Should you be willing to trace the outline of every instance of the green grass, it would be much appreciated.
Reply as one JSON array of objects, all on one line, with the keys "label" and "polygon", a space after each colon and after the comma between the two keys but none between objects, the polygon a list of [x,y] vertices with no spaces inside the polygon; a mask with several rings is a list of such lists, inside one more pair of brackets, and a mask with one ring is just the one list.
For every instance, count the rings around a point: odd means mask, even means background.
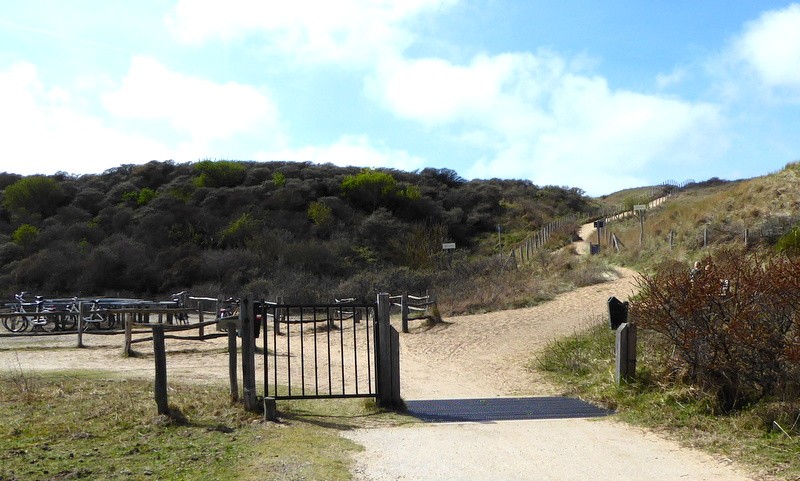
[{"label": "green grass", "polygon": [[57,479],[154,480],[235,479],[247,480],[288,479],[349,479],[350,455],[362,448],[338,435],[341,431],[369,425],[397,424],[405,421],[402,416],[381,412],[365,400],[338,400],[281,402],[278,406],[281,422],[263,423],[259,415],[245,412],[241,405],[231,405],[225,386],[202,386],[171,383],[169,389],[171,416],[157,416],[152,382],[109,378],[81,372],[24,373],[17,370],[0,374],[0,444],[0,480]]},{"label": "green grass", "polygon": [[716,406],[715,399],[700,390],[675,381],[665,382],[669,375],[670,364],[665,353],[669,352],[660,340],[647,332],[639,330],[637,377],[633,382],[617,387],[614,378],[614,334],[604,322],[588,330],[551,343],[540,357],[532,361],[529,367],[544,372],[549,379],[562,387],[566,395],[573,395],[615,409],[622,420],[662,432],[688,446],[698,448],[735,461],[751,469],[755,474],[773,479],[800,480],[800,399],[766,400],[731,414],[722,414]]}]

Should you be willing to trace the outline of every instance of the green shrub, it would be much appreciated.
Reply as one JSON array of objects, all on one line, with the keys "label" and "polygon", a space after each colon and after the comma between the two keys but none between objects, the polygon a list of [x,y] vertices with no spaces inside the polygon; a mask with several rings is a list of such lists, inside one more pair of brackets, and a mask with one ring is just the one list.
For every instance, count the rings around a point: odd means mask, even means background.
[{"label": "green shrub", "polygon": [[64,204],[66,198],[58,182],[50,177],[36,175],[25,177],[6,187],[3,192],[3,206],[10,211],[19,214],[38,214],[42,217],[48,217],[54,214],[59,207]]},{"label": "green shrub", "polygon": [[232,187],[241,184],[244,180],[246,176],[246,170],[245,165],[239,162],[220,160],[222,161],[203,160],[194,165],[195,172],[199,174],[195,179],[195,183],[197,187],[209,187],[213,188],[220,187]]},{"label": "green shrub", "polygon": [[30,245],[38,236],[40,231],[38,227],[28,224],[22,224],[13,232],[12,237],[12,241],[16,244],[22,247],[26,247]]},{"label": "green shrub", "polygon": [[254,237],[258,228],[258,222],[248,213],[244,213],[234,220],[220,233],[223,246],[230,247],[244,247],[250,239]]},{"label": "green shrub", "polygon": [[776,245],[776,249],[780,252],[793,256],[800,256],[800,226],[795,226],[792,230],[779,238]]},{"label": "green shrub", "polygon": [[319,201],[315,201],[308,205],[307,214],[312,222],[317,225],[326,225],[330,220],[332,216],[332,209],[325,204]]},{"label": "green shrub", "polygon": [[282,187],[286,184],[286,179],[285,175],[281,172],[277,172],[273,173],[272,178],[273,184],[277,187]]},{"label": "green shrub", "polygon": [[156,197],[157,193],[152,189],[148,188],[144,188],[137,191],[130,191],[123,193],[122,200],[128,202],[132,202],[139,206],[143,206],[146,205]]},{"label": "green shrub", "polygon": [[384,201],[396,192],[397,186],[397,182],[390,174],[367,168],[362,170],[359,174],[346,176],[342,182],[341,186],[341,190],[344,196],[353,200],[356,204],[374,211],[381,205],[385,203]]}]

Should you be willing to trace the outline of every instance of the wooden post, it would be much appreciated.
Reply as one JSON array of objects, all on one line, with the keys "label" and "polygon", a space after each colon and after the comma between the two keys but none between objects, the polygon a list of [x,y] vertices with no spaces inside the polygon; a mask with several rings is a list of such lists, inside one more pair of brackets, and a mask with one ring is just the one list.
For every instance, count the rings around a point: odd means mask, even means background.
[{"label": "wooden post", "polygon": [[706,227],[704,228],[703,241],[703,247],[707,247],[708,243],[708,228]]},{"label": "wooden post", "polygon": [[237,351],[236,328],[235,323],[231,322],[228,325],[228,340],[229,362],[230,395],[230,401],[234,403],[239,401],[239,396],[237,374]]},{"label": "wooden post", "polygon": [[79,302],[78,309],[79,313],[78,318],[77,334],[78,338],[77,343],[77,347],[81,348],[85,347],[83,343],[83,339],[84,323],[86,308],[84,302]]},{"label": "wooden post", "polygon": [[644,211],[639,211],[639,216],[640,227],[639,246],[643,245],[644,229]]},{"label": "wooden post", "polygon": [[616,384],[619,385],[624,381],[629,381],[635,377],[636,363],[637,335],[635,324],[627,323],[623,323],[616,329],[616,361],[615,376]]},{"label": "wooden post", "polygon": [[133,314],[129,313],[125,315],[124,328],[125,332],[124,336],[124,340],[123,355],[127,357],[132,356],[132,336]]},{"label": "wooden post", "polygon": [[674,241],[674,234],[675,234],[673,230],[670,230],[669,237],[669,246],[671,251],[673,249]]},{"label": "wooden post", "polygon": [[408,333],[409,331],[408,318],[409,312],[408,299],[408,295],[405,291],[401,297],[401,308],[402,330],[403,333]]},{"label": "wooden post", "polygon": [[399,370],[399,333],[391,326],[389,317],[390,301],[388,293],[379,293],[377,301],[377,325],[378,343],[376,347],[378,404],[382,407],[399,407],[403,404],[400,395]]},{"label": "wooden post", "polygon": [[198,313],[199,331],[199,335],[200,339],[204,339],[204,317],[203,304],[203,300],[198,300]]},{"label": "wooden post", "polygon": [[255,319],[254,310],[253,295],[247,294],[241,299],[240,308],[240,313],[242,344],[242,366],[243,388],[243,399],[246,410],[256,412],[259,408],[257,401],[255,367],[255,330],[254,325]]},{"label": "wooden post", "polygon": [[749,230],[747,229],[745,229],[744,234],[744,241],[745,247],[747,247],[749,242]]},{"label": "wooden post", "polygon": [[163,324],[157,324],[152,326],[153,334],[154,357],[155,363],[155,399],[159,415],[169,415],[167,388],[166,351],[165,352],[164,329]]}]

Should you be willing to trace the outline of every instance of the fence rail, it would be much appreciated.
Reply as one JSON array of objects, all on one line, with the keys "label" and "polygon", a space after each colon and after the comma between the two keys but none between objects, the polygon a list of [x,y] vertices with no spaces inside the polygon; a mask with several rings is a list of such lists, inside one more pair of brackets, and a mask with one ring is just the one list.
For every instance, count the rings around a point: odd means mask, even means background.
[{"label": "fence rail", "polygon": [[441,322],[441,317],[439,313],[437,300],[435,296],[427,293],[423,296],[416,296],[405,293],[401,295],[390,296],[391,306],[400,307],[402,327],[402,333],[409,333],[409,321],[416,320],[428,320],[434,323]]}]

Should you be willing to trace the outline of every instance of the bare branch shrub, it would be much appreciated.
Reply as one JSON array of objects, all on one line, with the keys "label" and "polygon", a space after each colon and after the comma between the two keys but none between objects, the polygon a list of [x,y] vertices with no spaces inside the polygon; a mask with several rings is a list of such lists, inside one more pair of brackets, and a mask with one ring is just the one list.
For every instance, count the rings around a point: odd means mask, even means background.
[{"label": "bare branch shrub", "polygon": [[724,249],[703,259],[698,269],[692,271],[684,264],[673,261],[660,264],[653,274],[644,274],[637,279],[641,294],[632,302],[631,319],[641,327],[659,332],[670,340],[674,350],[673,361],[685,380],[718,395],[719,406],[727,412],[767,396],[788,394],[797,389],[800,362],[800,258],[792,258],[768,251],[755,251],[748,253],[741,249]]}]

